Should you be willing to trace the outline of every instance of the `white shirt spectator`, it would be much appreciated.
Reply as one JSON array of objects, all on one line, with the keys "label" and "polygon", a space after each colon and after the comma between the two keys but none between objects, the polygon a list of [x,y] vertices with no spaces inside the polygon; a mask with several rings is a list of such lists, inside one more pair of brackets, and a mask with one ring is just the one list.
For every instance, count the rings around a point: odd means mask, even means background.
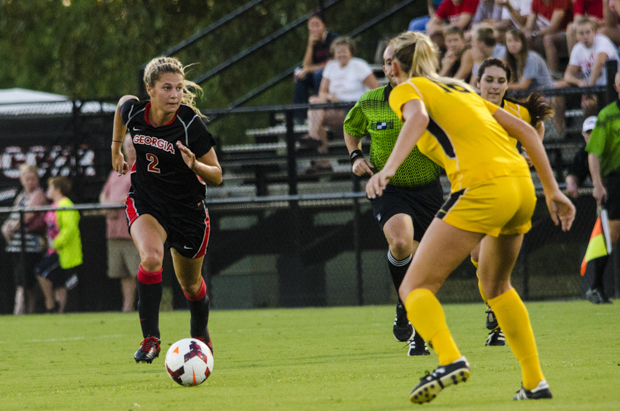
[{"label": "white shirt spectator", "polygon": [[[531,14],[531,10],[532,0],[509,0],[509,2],[513,8],[519,12],[523,16],[528,16]],[[518,28],[523,28],[511,17],[511,13],[507,7],[503,7],[502,14],[501,18],[505,20],[510,19],[514,25]]]},{"label": "white shirt spectator", "polygon": [[[587,48],[580,42],[575,45],[570,56],[569,65],[579,66],[586,82],[590,80],[591,72],[597,55],[601,53],[607,54],[609,60],[619,61],[620,58],[614,45],[605,35],[596,35],[591,48]],[[603,67],[601,74],[597,80],[596,85],[606,85],[606,69]]]},{"label": "white shirt spectator", "polygon": [[364,86],[363,81],[373,72],[367,62],[359,58],[354,57],[349,60],[346,66],[340,67],[339,61],[333,60],[327,63],[323,72],[323,77],[329,80],[329,93],[332,94],[341,101],[357,101],[368,89]]}]

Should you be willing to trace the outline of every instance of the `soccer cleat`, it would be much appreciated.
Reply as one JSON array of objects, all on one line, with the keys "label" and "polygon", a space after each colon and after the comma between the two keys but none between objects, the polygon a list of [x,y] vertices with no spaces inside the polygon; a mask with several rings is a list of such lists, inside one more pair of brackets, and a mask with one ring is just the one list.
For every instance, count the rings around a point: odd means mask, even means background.
[{"label": "soccer cleat", "polygon": [[552,395],[548,384],[545,380],[541,380],[535,389],[531,390],[524,389],[523,385],[512,400],[526,400],[547,399],[551,399]]},{"label": "soccer cleat", "polygon": [[142,341],[140,348],[134,355],[134,358],[137,363],[141,362],[152,363],[153,360],[159,356],[160,350],[160,339],[156,337],[150,336]]},{"label": "soccer cleat", "polygon": [[394,336],[397,341],[403,342],[407,342],[414,335],[414,330],[407,317],[406,308],[398,301],[396,308],[396,317],[394,322],[393,331]]},{"label": "soccer cleat", "polygon": [[414,334],[408,341],[409,347],[408,356],[416,356],[431,355],[425,342],[419,334],[414,330]]},{"label": "soccer cleat", "polygon": [[594,304],[610,304],[612,303],[609,299],[605,292],[602,288],[595,288],[593,289],[591,288],[587,290],[586,294],[586,298],[591,302]]},{"label": "soccer cleat", "polygon": [[491,331],[486,341],[485,346],[504,346],[505,344],[505,338],[503,332],[502,332],[500,327],[497,327],[497,328]]},{"label": "soccer cleat", "polygon": [[429,402],[436,398],[437,394],[443,389],[449,385],[456,384],[467,381],[470,375],[470,367],[465,357],[462,357],[452,363],[445,366],[440,366],[431,373],[427,371],[425,376],[420,379],[420,383],[411,391],[409,398],[411,402],[421,404]]},{"label": "soccer cleat", "polygon": [[498,324],[497,319],[492,309],[487,304],[487,308],[486,313],[487,314],[486,321],[486,328],[489,330],[493,330],[497,328],[498,328]]},{"label": "soccer cleat", "polygon": [[208,330],[208,327],[206,327],[205,330],[205,335],[199,336],[193,336],[191,337],[201,341],[207,345],[211,351],[212,355],[213,353],[213,347]]}]

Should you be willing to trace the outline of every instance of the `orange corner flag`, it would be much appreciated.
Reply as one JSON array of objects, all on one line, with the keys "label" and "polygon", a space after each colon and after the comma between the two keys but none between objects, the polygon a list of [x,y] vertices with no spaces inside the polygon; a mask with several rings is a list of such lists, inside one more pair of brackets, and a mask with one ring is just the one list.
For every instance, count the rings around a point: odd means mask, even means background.
[{"label": "orange corner flag", "polygon": [[581,265],[581,276],[584,276],[588,262],[601,257],[608,255],[611,251],[609,246],[610,242],[608,221],[607,216],[607,210],[602,209],[599,216],[596,221],[588,244],[586,252]]}]

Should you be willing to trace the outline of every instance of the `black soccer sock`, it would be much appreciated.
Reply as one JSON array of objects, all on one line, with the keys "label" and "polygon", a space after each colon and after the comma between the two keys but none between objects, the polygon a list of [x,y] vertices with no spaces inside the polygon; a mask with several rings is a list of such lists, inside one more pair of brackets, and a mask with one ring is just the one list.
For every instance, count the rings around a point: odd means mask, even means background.
[{"label": "black soccer sock", "polygon": [[590,262],[593,264],[594,270],[594,278],[590,288],[594,289],[604,289],[604,282],[603,282],[606,266],[610,256],[604,256],[595,259]]},{"label": "black soccer sock", "polygon": [[191,314],[190,327],[190,333],[192,337],[198,337],[205,336],[209,341],[209,337],[206,333],[206,328],[208,323],[209,311],[209,299],[206,290],[206,284],[203,278],[202,280],[200,290],[194,295],[185,294]]},{"label": "black soccer sock", "polygon": [[158,325],[159,321],[159,310],[163,292],[162,281],[162,269],[155,272],[148,272],[140,266],[138,274],[138,310],[143,336],[145,338],[152,336],[160,338],[160,333]]},{"label": "black soccer sock", "polygon": [[[388,258],[389,268],[392,279],[397,292],[398,293],[399,288],[406,274],[412,259],[412,254],[402,260],[398,260],[394,258],[389,250],[387,256]],[[399,302],[403,305],[403,302],[399,298]]]}]

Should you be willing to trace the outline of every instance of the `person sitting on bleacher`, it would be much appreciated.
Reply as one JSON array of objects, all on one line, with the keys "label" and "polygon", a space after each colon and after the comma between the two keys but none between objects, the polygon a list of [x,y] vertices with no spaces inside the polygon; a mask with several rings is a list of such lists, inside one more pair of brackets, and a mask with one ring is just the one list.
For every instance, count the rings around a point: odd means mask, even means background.
[{"label": "person sitting on bleacher", "polygon": [[[489,25],[485,23],[480,23],[472,29],[471,42],[471,46],[473,61],[472,73],[477,73],[480,66],[485,59],[492,57],[498,58],[503,60],[506,53],[506,48],[504,45],[497,43],[494,29]],[[470,81],[470,85],[477,91],[477,84],[476,75],[472,75]]]},{"label": "person sitting on bleacher", "polygon": [[604,26],[599,30],[599,34],[603,34],[609,38],[616,46],[620,46],[620,16],[616,10],[620,10],[620,0],[603,0],[603,22]]},{"label": "person sitting on bleacher", "polygon": [[[294,99],[294,104],[301,104],[308,103],[308,98],[310,89],[317,96],[322,77],[323,70],[330,57],[330,46],[334,39],[339,36],[335,33],[327,31],[323,16],[319,13],[313,13],[308,19],[308,26],[309,34],[307,46],[303,61],[303,66],[295,70]],[[295,113],[295,123],[302,124],[306,119],[306,110],[297,110]]]},{"label": "person sitting on bleacher", "polygon": [[582,136],[584,137],[585,143],[574,155],[573,162],[568,170],[568,174],[565,179],[566,185],[566,193],[571,197],[575,198],[579,197],[579,188],[590,175],[588,160],[588,154],[585,150],[585,146],[589,141],[591,133],[595,126],[597,118],[596,116],[589,116],[584,122],[582,128]]},{"label": "person sitting on bleacher", "polygon": [[472,53],[470,47],[466,46],[463,31],[460,27],[450,26],[444,32],[444,36],[447,50],[443,55],[439,72],[440,76],[451,77],[469,82],[472,73],[473,61]]},{"label": "person sitting on bleacher", "polygon": [[[332,44],[331,48],[334,58],[325,66],[318,96],[310,97],[310,104],[323,104],[331,102],[356,102],[366,91],[380,87],[378,81],[367,62],[359,58],[354,57],[356,49],[353,40],[347,37],[338,37]],[[309,123],[309,134],[301,138],[301,143],[316,147],[319,154],[328,154],[327,126],[334,131],[341,131],[348,110],[338,109],[317,109],[308,111]],[[332,170],[329,159],[322,158],[313,162],[307,173],[312,173]]]},{"label": "person sitting on bleacher", "polygon": [[[603,0],[573,0],[573,22],[569,23],[566,30],[567,45],[569,54],[570,54],[577,41],[575,31],[577,22],[584,17],[589,18],[595,25],[597,31],[604,25],[603,18]],[[605,35],[605,28],[603,28],[601,34]]]},{"label": "person sitting on bleacher", "polygon": [[512,29],[506,35],[506,46],[507,50],[505,59],[512,73],[511,81],[508,86],[508,90],[519,91],[523,91],[529,94],[543,88],[552,88],[553,86],[551,75],[544,60],[539,54],[534,51],[529,50],[527,42],[523,31],[516,29]]},{"label": "person sitting on bleacher", "polygon": [[495,0],[495,4],[502,6],[501,29],[505,31],[515,28],[521,29],[525,26],[528,17],[531,13],[531,8],[532,0]]},{"label": "person sitting on bleacher", "polygon": [[[502,30],[502,14],[503,8],[501,5],[497,4],[495,0],[480,0],[472,21],[472,27],[481,23],[485,23],[493,28],[496,32],[496,37],[499,43],[504,43],[505,30]],[[470,39],[470,36],[466,34],[466,38]]]},{"label": "person sitting on bleacher", "polygon": [[[560,88],[573,86],[584,87],[606,84],[606,73],[605,64],[607,60],[620,61],[616,47],[608,38],[600,34],[595,34],[596,25],[588,18],[583,16],[576,24],[575,29],[578,42],[573,48],[568,65],[564,74],[564,80],[556,83],[555,87]],[[583,94],[581,101],[581,106],[585,116],[596,114],[597,102],[596,94]],[[565,103],[559,99],[556,105],[556,129],[563,127]]]},{"label": "person sitting on bleacher", "polygon": [[572,19],[573,9],[571,0],[533,0],[531,13],[528,17],[524,30],[525,35],[531,49],[535,50],[542,54],[544,53],[547,63],[552,75],[557,74],[559,77],[559,56],[563,54],[568,55],[566,36],[565,30],[568,24]]},{"label": "person sitting on bleacher", "polygon": [[408,31],[412,31],[425,32],[427,23],[430,19],[435,13],[442,0],[427,0],[428,15],[415,18],[410,22],[408,27]]},{"label": "person sitting on bleacher", "polygon": [[426,32],[433,42],[442,50],[445,48],[443,34],[443,29],[449,25],[454,25],[460,27],[465,31],[471,26],[471,22],[478,6],[479,0],[443,0],[440,4],[435,14],[430,19],[426,27]]}]

